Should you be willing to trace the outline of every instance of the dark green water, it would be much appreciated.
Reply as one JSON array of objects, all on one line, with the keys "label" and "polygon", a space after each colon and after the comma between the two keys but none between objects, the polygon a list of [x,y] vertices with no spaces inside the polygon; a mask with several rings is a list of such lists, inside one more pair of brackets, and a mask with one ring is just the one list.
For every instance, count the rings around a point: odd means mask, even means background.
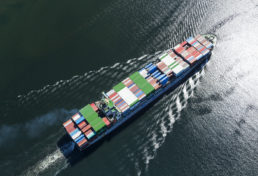
[{"label": "dark green water", "polygon": [[[256,92],[258,84],[258,42],[258,0],[237,1],[229,0],[210,1],[194,0],[172,1],[164,0],[160,1],[142,0],[85,1],[81,0],[69,1],[4,0],[0,2],[0,154],[0,163],[1,175],[154,175],[188,175],[224,175],[258,175],[258,121],[257,117],[258,107],[258,96]],[[218,36],[218,42],[210,61],[204,70],[197,74],[175,90],[167,95],[109,140],[107,140],[94,151],[71,166],[57,147],[57,143],[64,133],[61,124],[82,106],[99,98],[101,91],[107,91],[114,85],[147,62],[151,61],[155,53],[168,49],[191,35],[213,32]],[[64,150],[69,153],[70,147]]]}]

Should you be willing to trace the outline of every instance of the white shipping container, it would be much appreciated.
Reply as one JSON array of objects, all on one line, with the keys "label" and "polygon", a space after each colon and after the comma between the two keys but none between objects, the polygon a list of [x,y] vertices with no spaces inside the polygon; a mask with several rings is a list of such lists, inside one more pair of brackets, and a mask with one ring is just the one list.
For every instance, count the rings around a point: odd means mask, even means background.
[{"label": "white shipping container", "polygon": [[109,96],[111,95],[116,92],[112,89],[113,90],[111,90],[105,94],[107,94]]},{"label": "white shipping container", "polygon": [[174,62],[175,60],[168,55],[169,56],[166,56],[163,60],[162,58],[162,62],[166,64],[168,66]]},{"label": "white shipping container", "polygon": [[170,70],[169,68],[164,71],[165,74],[169,74],[171,72],[171,68]]},{"label": "white shipping container", "polygon": [[131,105],[137,100],[138,100],[136,96],[126,87],[124,88],[118,92],[118,93],[123,100],[129,105]]},{"label": "white shipping container", "polygon": [[140,73],[142,77],[146,78],[148,75],[147,73],[149,72],[145,69],[142,70],[138,73]]},{"label": "white shipping container", "polygon": [[81,135],[81,131],[79,131],[73,135],[72,138],[73,139],[75,139]]},{"label": "white shipping container", "polygon": [[73,120],[75,121],[80,118],[80,115],[78,113],[73,116],[72,117]]},{"label": "white shipping container", "polygon": [[177,74],[184,70],[184,69],[181,65],[179,65],[177,66],[173,69],[173,71],[176,75]]}]

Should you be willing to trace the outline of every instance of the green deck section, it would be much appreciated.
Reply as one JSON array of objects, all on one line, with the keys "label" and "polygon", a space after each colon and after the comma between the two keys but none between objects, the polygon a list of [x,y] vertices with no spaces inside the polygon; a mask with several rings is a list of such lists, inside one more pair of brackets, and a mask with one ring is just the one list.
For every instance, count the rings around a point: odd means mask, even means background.
[{"label": "green deck section", "polygon": [[94,113],[90,115],[91,116],[86,117],[86,120],[90,123],[93,121],[95,121],[95,119],[99,118],[97,113]]},{"label": "green deck section", "polygon": [[92,114],[96,113],[89,104],[87,105],[80,110],[79,112],[86,118],[90,116]]},{"label": "green deck section", "polygon": [[95,131],[98,133],[100,131],[106,126],[102,119],[100,118],[98,119],[97,119],[91,123],[90,124],[94,130]]},{"label": "green deck section", "polygon": [[86,120],[91,126],[94,130],[96,132],[98,132],[106,126],[101,117],[99,117],[97,113],[93,110],[91,106],[88,104],[79,111],[84,117]]},{"label": "green deck section", "polygon": [[113,91],[114,90],[117,92],[123,89],[125,86],[121,81],[120,83],[113,87]]},{"label": "green deck section", "polygon": [[136,72],[134,73],[130,76],[129,77],[143,92],[147,95],[154,91],[155,90],[151,84],[144,78],[141,76],[139,72]]}]

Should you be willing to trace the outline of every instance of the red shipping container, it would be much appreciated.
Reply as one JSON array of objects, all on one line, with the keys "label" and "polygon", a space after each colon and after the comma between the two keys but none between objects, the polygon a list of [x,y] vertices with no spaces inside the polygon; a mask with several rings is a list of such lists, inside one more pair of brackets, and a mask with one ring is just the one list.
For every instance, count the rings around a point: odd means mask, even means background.
[{"label": "red shipping container", "polygon": [[132,93],[133,92],[136,91],[138,88],[136,85],[134,86],[130,89]]},{"label": "red shipping container", "polygon": [[132,83],[133,85],[133,81],[129,80],[125,85],[127,87],[131,85]]},{"label": "red shipping container", "polygon": [[118,94],[115,92],[113,94],[108,97],[111,99],[116,95]]},{"label": "red shipping container", "polygon": [[102,118],[102,119],[108,128],[109,127],[110,127],[111,124],[109,120],[105,117]]},{"label": "red shipping container", "polygon": [[88,131],[84,132],[85,136],[87,136],[89,134],[93,132],[90,128]]},{"label": "red shipping container", "polygon": [[90,123],[89,125],[85,126],[81,131],[84,133],[91,128],[91,127]]},{"label": "red shipping container", "polygon": [[91,103],[90,105],[95,112],[98,111],[98,107],[94,104],[96,103]]},{"label": "red shipping container", "polygon": [[188,43],[186,42],[188,41],[185,41],[183,42],[179,45],[183,46]]},{"label": "red shipping container", "polygon": [[82,129],[87,125],[86,121],[82,121],[79,125],[78,123],[78,127],[81,129]]},{"label": "red shipping container", "polygon": [[76,129],[75,125],[73,121],[69,119],[67,122],[63,123],[63,125],[67,132],[70,133]]},{"label": "red shipping container", "polygon": [[79,148],[80,147],[85,144],[87,144],[87,139],[85,137],[83,140],[78,143]]},{"label": "red shipping container", "polygon": [[184,52],[184,48],[182,47],[178,47],[180,48],[176,49],[177,54],[178,53],[182,53],[183,50]]}]

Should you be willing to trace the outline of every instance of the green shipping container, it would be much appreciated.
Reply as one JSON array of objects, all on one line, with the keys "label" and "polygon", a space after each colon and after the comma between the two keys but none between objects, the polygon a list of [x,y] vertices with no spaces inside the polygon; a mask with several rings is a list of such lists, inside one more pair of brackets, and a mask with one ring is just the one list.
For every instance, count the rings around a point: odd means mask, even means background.
[{"label": "green shipping container", "polygon": [[101,132],[101,128],[102,129],[106,126],[102,119],[100,117],[99,120],[94,121],[91,125],[94,130],[94,131],[98,133],[100,130]]},{"label": "green shipping container", "polygon": [[85,119],[90,123],[94,121],[99,118],[97,113],[95,113],[91,114],[91,115],[86,117]]},{"label": "green shipping container", "polygon": [[92,115],[90,114],[96,113],[89,104],[87,105],[80,110],[79,112],[86,118],[88,118],[86,117]]},{"label": "green shipping container", "polygon": [[153,86],[144,78],[141,76],[139,72],[137,72],[133,73],[130,77],[130,78],[143,92],[147,95],[154,91],[155,90]]},{"label": "green shipping container", "polygon": [[113,87],[113,91],[114,90],[117,92],[123,89],[125,86],[121,81],[120,83]]}]

